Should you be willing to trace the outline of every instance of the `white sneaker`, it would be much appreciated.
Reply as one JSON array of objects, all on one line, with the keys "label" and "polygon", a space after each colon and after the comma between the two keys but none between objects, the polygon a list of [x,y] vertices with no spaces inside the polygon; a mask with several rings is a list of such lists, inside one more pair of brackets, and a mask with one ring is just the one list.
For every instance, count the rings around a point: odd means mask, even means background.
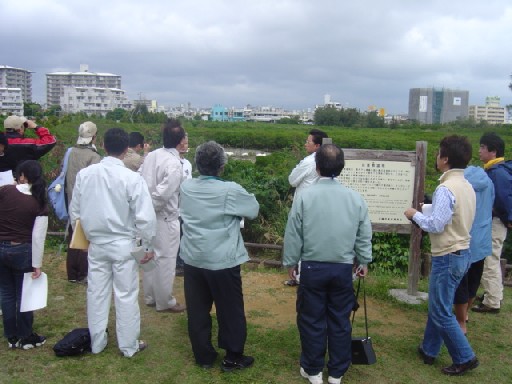
[{"label": "white sneaker", "polygon": [[329,376],[328,379],[328,384],[341,384],[343,376],[339,377],[340,378],[335,378],[331,376]]},{"label": "white sneaker", "polygon": [[321,372],[316,375],[308,375],[302,367],[300,367],[300,373],[302,377],[308,379],[311,384],[323,384],[322,372]]}]

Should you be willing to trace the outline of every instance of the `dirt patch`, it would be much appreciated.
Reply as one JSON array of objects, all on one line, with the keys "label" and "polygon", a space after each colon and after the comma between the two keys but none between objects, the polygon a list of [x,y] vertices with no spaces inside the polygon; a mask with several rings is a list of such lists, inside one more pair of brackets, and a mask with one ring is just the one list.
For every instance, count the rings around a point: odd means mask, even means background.
[{"label": "dirt patch", "polygon": [[[297,287],[284,286],[283,282],[288,278],[286,274],[251,271],[243,273],[243,285],[245,309],[248,322],[270,328],[278,329],[296,325],[296,311],[295,307]],[[424,324],[410,318],[406,312],[399,310],[392,304],[367,298],[368,317],[370,322],[370,327],[374,330],[387,335],[402,335],[406,332],[416,333]],[[361,308],[357,311],[355,325],[358,330],[364,326],[363,316],[362,297],[360,297]],[[415,318],[417,314],[410,314]]]}]

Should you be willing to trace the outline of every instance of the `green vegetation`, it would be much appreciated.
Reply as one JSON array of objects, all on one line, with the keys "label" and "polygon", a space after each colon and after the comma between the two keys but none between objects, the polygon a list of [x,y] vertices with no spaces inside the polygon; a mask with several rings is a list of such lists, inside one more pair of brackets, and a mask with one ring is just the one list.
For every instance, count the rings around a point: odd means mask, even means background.
[{"label": "green vegetation", "polygon": [[[257,157],[255,163],[244,160],[230,160],[223,175],[225,179],[238,182],[256,195],[261,207],[258,219],[246,222],[244,237],[249,242],[281,244],[288,212],[292,202],[292,191],[289,186],[287,178],[290,171],[305,155],[303,144],[306,136],[311,127],[292,124],[228,123],[193,120],[183,122],[188,133],[191,149],[189,160],[193,161],[194,147],[208,140],[214,140],[227,147],[261,150],[272,152],[268,157]],[[344,148],[415,151],[416,141],[428,141],[427,153],[426,192],[431,194],[437,185],[439,174],[434,168],[434,160],[440,139],[449,134],[466,135],[473,145],[473,164],[480,165],[478,157],[479,138],[484,132],[494,131],[501,135],[507,144],[512,142],[512,130],[508,127],[483,127],[458,122],[443,127],[427,126],[407,126],[396,128],[358,128],[322,127],[337,144]],[[375,260],[371,267],[377,270],[395,273],[405,273],[409,251],[408,236],[392,234],[375,234],[373,247]],[[86,119],[72,119],[68,115],[60,124],[49,126],[59,139],[57,147],[42,159],[48,180],[52,180],[58,172],[66,148],[76,142],[77,126]],[[148,124],[124,122],[115,122],[103,119],[93,120],[97,123],[99,130],[99,137],[97,145],[101,152],[101,138],[106,129],[118,125],[128,131],[141,131],[154,148],[161,146],[160,124]],[[505,256],[511,257],[510,239],[506,246]],[[52,229],[57,230],[63,224],[52,220]],[[512,146],[508,146],[506,156],[512,159]]]},{"label": "green vegetation", "polygon": [[[35,313],[35,331],[49,338],[44,346],[33,350],[9,350],[5,338],[0,348],[0,382],[16,384],[41,383],[95,383],[126,384],[145,383],[194,384],[198,383],[275,384],[304,382],[299,373],[300,345],[294,310],[296,289],[283,286],[285,273],[263,269],[249,270],[249,265],[243,269],[244,292],[248,330],[246,353],[256,357],[255,366],[242,372],[222,373],[220,367],[223,349],[214,369],[204,370],[195,365],[187,333],[187,314],[160,314],[145,306],[141,296],[141,338],[148,342],[150,348],[130,359],[120,357],[116,340],[114,308],[111,309],[109,345],[101,354],[64,358],[55,357],[52,346],[72,329],[86,326],[86,286],[67,283],[65,272],[65,254],[52,247],[47,249],[43,269],[49,276],[48,307]],[[427,305],[412,306],[397,302],[388,296],[388,288],[406,288],[406,279],[383,274],[372,273],[367,280],[370,333],[379,362],[372,366],[352,366],[344,378],[344,383],[415,384],[477,382],[509,383],[512,372],[512,367],[509,363],[512,352],[512,327],[508,318],[512,305],[508,299],[499,315],[470,314],[468,337],[481,363],[480,367],[461,378],[444,376],[440,371],[441,367],[452,364],[444,347],[435,366],[427,366],[416,356],[416,348],[421,339],[426,319]],[[364,323],[360,309],[355,318],[354,336],[364,335]],[[183,299],[183,278],[177,278],[175,288],[179,299]],[[217,345],[217,329],[214,315],[213,345]],[[512,289],[506,287],[505,298],[511,297]],[[420,290],[426,290],[426,280],[420,282]]]}]

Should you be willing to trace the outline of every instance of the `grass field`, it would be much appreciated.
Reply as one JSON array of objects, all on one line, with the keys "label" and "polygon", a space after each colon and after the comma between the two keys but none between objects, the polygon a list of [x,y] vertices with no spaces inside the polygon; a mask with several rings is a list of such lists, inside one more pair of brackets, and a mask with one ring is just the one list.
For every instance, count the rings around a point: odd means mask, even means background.
[{"label": "grass field", "polygon": [[[286,275],[281,271],[269,270],[265,268],[245,266],[243,275],[248,331],[246,353],[256,357],[255,366],[242,372],[222,373],[218,367],[205,371],[195,365],[187,335],[187,314],[161,314],[141,304],[142,329],[140,337],[149,343],[149,348],[131,359],[120,357],[115,338],[115,320],[111,315],[109,344],[104,352],[98,355],[89,354],[71,358],[56,358],[51,347],[73,328],[86,326],[85,299],[86,287],[68,283],[65,276],[65,252],[59,254],[55,246],[46,252],[43,269],[49,275],[49,290],[48,307],[35,313],[35,331],[48,337],[48,341],[43,347],[28,351],[8,349],[6,339],[0,346],[0,383],[7,383],[198,383],[305,383],[298,373],[300,349],[298,334],[295,324],[295,289],[281,284]],[[411,306],[396,302],[387,295],[388,288],[406,288],[405,278],[372,275],[368,278],[370,331],[379,362],[372,366],[352,366],[343,383],[511,383],[512,327],[510,319],[512,289],[506,287],[504,307],[499,315],[471,314],[468,330],[468,337],[480,360],[482,366],[463,377],[446,377],[439,370],[452,362],[444,348],[435,366],[424,365],[416,355],[416,348],[421,339],[427,311],[426,304]],[[357,314],[354,335],[364,335],[362,313]],[[183,278],[178,277],[175,285],[178,300],[183,301]],[[420,282],[420,290],[427,290],[427,281]],[[219,365],[224,351],[220,350]]]}]

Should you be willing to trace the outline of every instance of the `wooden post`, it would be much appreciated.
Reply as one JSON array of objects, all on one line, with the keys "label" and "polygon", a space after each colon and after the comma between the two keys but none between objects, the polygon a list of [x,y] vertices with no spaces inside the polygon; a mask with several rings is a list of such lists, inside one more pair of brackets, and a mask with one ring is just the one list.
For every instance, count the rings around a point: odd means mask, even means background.
[{"label": "wooden post", "polygon": [[[407,293],[414,296],[417,295],[421,263],[421,246],[422,232],[420,228],[413,224],[412,227],[410,241],[410,249],[408,271],[408,286]],[[416,142],[416,161],[414,185],[413,207],[420,210],[420,205],[424,199],[424,183],[426,171],[427,142],[423,141]]]}]

